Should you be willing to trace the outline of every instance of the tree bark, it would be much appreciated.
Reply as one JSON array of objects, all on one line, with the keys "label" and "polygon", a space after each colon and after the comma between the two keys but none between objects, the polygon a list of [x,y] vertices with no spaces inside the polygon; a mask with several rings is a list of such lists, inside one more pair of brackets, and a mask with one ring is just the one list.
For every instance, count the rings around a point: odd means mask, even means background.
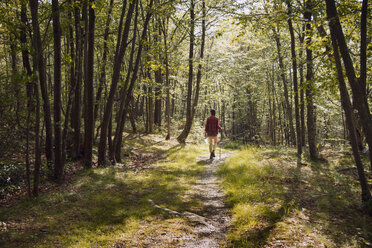
[{"label": "tree bark", "polygon": [[165,111],[167,127],[167,134],[165,139],[168,140],[170,139],[170,90],[169,73],[169,69],[168,52],[167,33],[168,31],[169,19],[167,16],[166,21],[163,22],[163,26],[162,30],[163,30],[165,55],[165,62],[164,60],[165,65],[166,73],[165,71],[166,83],[166,111]]},{"label": "tree bark", "polygon": [[52,0],[53,31],[54,39],[54,130],[55,134],[54,145],[54,156],[55,160],[54,171],[54,177],[58,183],[62,183],[63,179],[63,168],[64,166],[62,158],[62,144],[61,121],[61,65],[61,34],[59,6],[58,0]]},{"label": "tree bark", "polygon": [[310,156],[311,160],[316,160],[318,157],[316,145],[316,123],[314,111],[314,102],[313,104],[314,97],[313,66],[312,49],[310,48],[312,37],[312,27],[311,23],[313,4],[311,0],[306,0],[305,5],[305,11],[304,15],[306,26],[305,25],[306,43],[306,64],[307,68],[306,75],[306,89],[307,115],[308,141]]},{"label": "tree bark", "polygon": [[98,115],[98,110],[100,103],[104,84],[106,83],[106,72],[107,56],[109,51],[107,43],[108,43],[109,31],[110,31],[111,15],[113,7],[113,4],[114,0],[110,0],[110,3],[107,16],[104,37],[103,41],[104,45],[103,47],[102,64],[100,71],[99,84],[97,90],[95,101],[94,114],[94,122],[96,122]]},{"label": "tree bark", "polygon": [[[73,32],[73,28],[71,24],[69,26],[69,34],[67,38],[67,42],[69,47],[69,51],[71,59],[70,68],[69,67],[70,73],[70,87],[68,95],[66,112],[65,114],[65,118],[63,131],[62,136],[62,157],[63,165],[66,161],[66,149],[67,135],[69,131],[69,119],[71,115],[72,109],[72,103],[74,95],[76,91],[76,87],[75,66],[75,53],[74,49]],[[68,16],[71,20],[72,18],[72,13],[70,12],[69,11]],[[72,0],[69,0],[69,5],[72,6]]]},{"label": "tree bark", "polygon": [[293,77],[293,81],[295,108],[295,114],[296,132],[297,156],[300,157],[302,153],[301,127],[300,120],[299,109],[298,88],[297,66],[296,49],[295,37],[292,22],[291,16],[292,12],[291,0],[287,0],[288,14],[289,17],[287,21],[288,21],[288,25],[290,33],[291,41],[291,55],[292,59]]},{"label": "tree bark", "polygon": [[[40,136],[40,104],[39,87],[37,83],[35,81],[34,85],[34,89],[36,102],[35,117],[35,158],[34,169],[33,188],[33,192],[32,192],[35,197],[38,196],[39,192],[40,171],[41,161],[41,157]],[[37,59],[37,55],[35,55],[33,61],[34,71],[37,71],[37,65],[38,67]]]},{"label": "tree bark", "polygon": [[35,47],[37,68],[39,73],[39,79],[42,97],[43,99],[44,118],[46,133],[46,141],[45,150],[48,163],[51,163],[53,160],[53,151],[52,147],[53,141],[53,134],[50,109],[48,93],[46,77],[46,71],[45,62],[43,54],[42,43],[40,33],[39,21],[38,16],[38,0],[29,0],[30,7],[31,11],[33,31],[33,37],[34,41],[33,43]]},{"label": "tree bark", "polygon": [[[31,187],[31,180],[30,157],[30,144],[31,118],[31,114],[34,108],[33,100],[33,86],[35,82],[34,81],[28,81],[26,86],[27,98],[27,122],[26,145],[26,185],[29,198],[32,196]],[[27,48],[27,37],[26,33],[27,21],[27,10],[26,1],[21,1],[21,22],[22,22],[21,26],[20,39],[22,46],[22,58],[23,66],[27,74],[30,78],[32,76],[32,72],[29,59],[29,52]]]},{"label": "tree bark", "polygon": [[73,107],[71,120],[72,122],[72,127],[74,134],[74,139],[73,158],[77,159],[81,157],[81,99],[82,77],[82,61],[83,51],[82,46],[84,43],[85,38],[82,37],[82,29],[80,23],[80,10],[81,4],[77,5],[75,2],[76,6],[74,8],[75,32],[76,53],[75,60],[75,75],[74,75],[76,82]]},{"label": "tree bark", "polygon": [[195,23],[195,12],[194,14],[195,5],[194,0],[191,0],[190,7],[190,32],[189,53],[189,61],[188,59],[189,67],[189,71],[187,89],[186,110],[186,121],[185,126],[182,132],[177,138],[178,142],[181,143],[185,143],[187,137],[191,129],[192,123],[192,99],[193,77],[193,69],[194,51],[195,33],[194,35]]},{"label": "tree bark", "polygon": [[84,164],[85,168],[92,168],[92,154],[94,130],[94,91],[93,84],[94,62],[94,50],[95,28],[95,11],[91,4],[94,4],[94,0],[90,0],[89,9],[89,16],[88,37],[88,41],[87,62],[87,67],[85,79],[84,83],[85,93],[85,100],[86,98],[84,109],[85,107],[84,130]]},{"label": "tree bark", "polygon": [[299,52],[299,57],[301,62],[299,65],[300,86],[300,110],[301,130],[301,135],[302,147],[305,147],[306,142],[305,137],[306,139],[305,114],[305,107],[304,90],[305,86],[304,85],[304,63],[302,62],[303,60],[303,48],[302,50],[304,39],[304,35],[300,35],[299,39],[300,41],[300,46],[301,48]]}]

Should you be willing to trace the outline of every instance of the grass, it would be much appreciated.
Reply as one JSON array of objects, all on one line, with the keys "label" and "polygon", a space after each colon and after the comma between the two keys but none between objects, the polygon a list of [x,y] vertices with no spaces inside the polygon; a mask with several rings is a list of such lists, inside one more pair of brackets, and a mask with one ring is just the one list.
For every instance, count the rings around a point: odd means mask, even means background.
[{"label": "grass", "polygon": [[[0,208],[0,222],[5,224],[0,225],[0,247],[97,247],[122,246],[126,247],[139,246],[144,246],[158,242],[168,247],[177,247],[181,241],[175,238],[183,233],[190,233],[192,229],[192,223],[155,208],[148,202],[149,198],[159,205],[177,211],[193,210],[197,211],[201,209],[201,202],[186,193],[190,190],[190,184],[194,183],[197,178],[203,170],[203,166],[196,163],[196,157],[207,152],[207,147],[202,148],[192,145],[181,147],[167,143],[166,149],[161,152],[169,154],[166,160],[154,161],[152,168],[140,171],[128,170],[124,167],[112,168],[97,168],[83,172],[70,184],[57,187],[51,192],[43,193],[36,199],[25,199],[8,208]],[[149,149],[160,152],[162,146]],[[143,144],[143,140],[131,141]]]},{"label": "grass", "polygon": [[236,140],[235,141],[231,141],[225,144],[224,147],[224,148],[229,149],[235,150],[236,149],[240,149],[244,147],[246,145],[242,142],[244,141]]},{"label": "grass", "polygon": [[[197,156],[209,154],[207,145],[179,145],[174,141],[166,141],[158,135],[136,136],[129,135],[124,146],[125,154],[131,156],[132,161],[126,160],[123,165],[105,168],[96,168],[78,173],[67,183],[42,193],[38,198],[21,200],[9,207],[0,207],[0,247],[77,247],[182,247],[183,237],[192,235],[195,223],[154,207],[149,200],[162,207],[171,209],[179,212],[188,211],[203,215],[203,205],[192,187],[203,171],[205,164],[196,162]],[[239,148],[217,171],[222,179],[221,184],[226,195],[226,204],[231,210],[232,222],[227,235],[225,247],[370,247],[372,238],[372,218],[364,213],[361,206],[359,184],[354,170],[342,170],[353,166],[351,156],[343,151],[328,151],[322,154],[324,159],[311,163],[304,155],[303,164],[298,164],[294,148],[258,148],[233,144],[229,149]]]},{"label": "grass", "polygon": [[[232,226],[228,234],[227,247],[365,247],[369,247],[372,239],[372,218],[361,211],[359,186],[353,176],[341,174],[336,170],[345,165],[345,158],[339,154],[328,154],[325,160],[316,162],[304,161],[308,166],[299,166],[293,149],[282,149],[278,148],[262,149],[254,147],[247,147],[237,152],[219,169],[219,173],[223,179],[223,187],[227,197],[226,202],[232,210],[233,220]],[[352,165],[349,160],[348,166]]]}]

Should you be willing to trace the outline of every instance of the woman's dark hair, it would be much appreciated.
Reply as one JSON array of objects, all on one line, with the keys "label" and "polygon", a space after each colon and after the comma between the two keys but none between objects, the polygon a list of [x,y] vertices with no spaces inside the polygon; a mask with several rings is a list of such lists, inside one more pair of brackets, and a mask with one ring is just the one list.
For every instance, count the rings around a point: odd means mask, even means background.
[{"label": "woman's dark hair", "polygon": [[210,112],[213,116],[215,116],[215,112],[216,113],[214,109],[211,109]]}]

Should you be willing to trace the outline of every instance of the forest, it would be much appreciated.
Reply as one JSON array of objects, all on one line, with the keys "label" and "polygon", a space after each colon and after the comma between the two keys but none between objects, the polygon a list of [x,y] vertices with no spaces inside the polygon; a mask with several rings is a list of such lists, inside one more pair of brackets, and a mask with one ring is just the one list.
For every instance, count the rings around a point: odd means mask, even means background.
[{"label": "forest", "polygon": [[[371,2],[367,0],[1,0],[0,5],[0,247],[372,247],[372,159],[370,149],[372,145],[372,25]],[[212,108],[221,127],[213,159],[205,134],[206,122]]]}]

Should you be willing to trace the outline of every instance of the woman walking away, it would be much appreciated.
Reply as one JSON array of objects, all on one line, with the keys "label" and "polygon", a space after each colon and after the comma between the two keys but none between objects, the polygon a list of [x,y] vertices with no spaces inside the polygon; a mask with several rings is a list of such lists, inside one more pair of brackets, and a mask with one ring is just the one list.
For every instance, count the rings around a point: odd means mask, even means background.
[{"label": "woman walking away", "polygon": [[219,121],[217,117],[215,115],[216,113],[214,109],[211,109],[210,112],[211,115],[207,118],[205,129],[205,137],[208,137],[209,143],[210,160],[211,158],[212,160],[214,156],[215,158],[215,151],[217,143],[217,136],[220,129],[221,131],[221,127],[219,125]]}]

